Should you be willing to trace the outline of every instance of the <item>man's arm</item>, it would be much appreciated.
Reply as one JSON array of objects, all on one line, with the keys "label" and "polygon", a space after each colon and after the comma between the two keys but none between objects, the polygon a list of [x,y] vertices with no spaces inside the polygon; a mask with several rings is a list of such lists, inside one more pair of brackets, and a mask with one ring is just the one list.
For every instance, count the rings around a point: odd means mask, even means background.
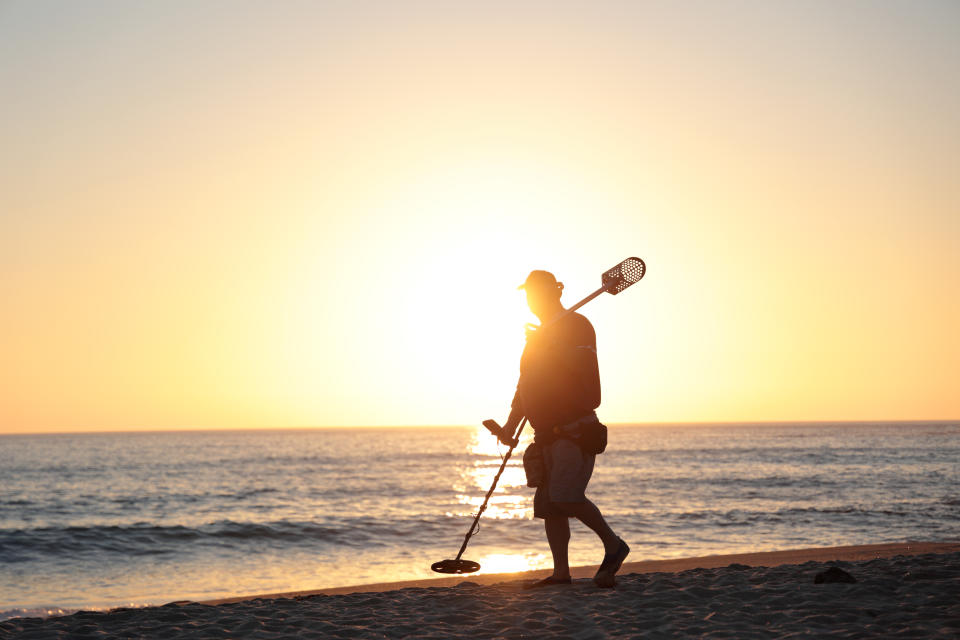
[{"label": "man's arm", "polygon": [[563,363],[569,370],[576,372],[579,377],[584,394],[583,402],[591,408],[595,408],[599,406],[601,399],[601,394],[595,332],[591,324],[584,318],[570,345],[560,350]]},{"label": "man's arm", "polygon": [[502,430],[500,441],[508,445],[512,445],[515,438],[515,433],[520,423],[524,416],[519,390],[515,394],[511,406],[511,410],[506,422]]},{"label": "man's arm", "polygon": [[519,389],[515,395],[507,421],[505,425],[501,427],[496,421],[491,419],[483,421],[483,425],[493,434],[497,436],[499,441],[509,446],[516,446],[517,442],[516,431],[519,424],[524,417],[520,398]]},{"label": "man's arm", "polygon": [[601,393],[597,355],[595,347],[586,345],[580,345],[575,348],[573,358],[575,362],[576,370],[579,374],[584,394],[584,401],[589,407],[594,409],[600,405]]}]

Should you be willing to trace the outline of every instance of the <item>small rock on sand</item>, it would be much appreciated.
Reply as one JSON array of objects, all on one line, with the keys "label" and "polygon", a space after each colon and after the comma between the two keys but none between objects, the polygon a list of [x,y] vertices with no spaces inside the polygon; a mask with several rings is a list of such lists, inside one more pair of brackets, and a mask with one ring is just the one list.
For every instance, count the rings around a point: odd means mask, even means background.
[{"label": "small rock on sand", "polygon": [[814,584],[835,583],[856,583],[857,581],[851,574],[838,567],[831,567],[826,570],[815,575],[814,580]]}]

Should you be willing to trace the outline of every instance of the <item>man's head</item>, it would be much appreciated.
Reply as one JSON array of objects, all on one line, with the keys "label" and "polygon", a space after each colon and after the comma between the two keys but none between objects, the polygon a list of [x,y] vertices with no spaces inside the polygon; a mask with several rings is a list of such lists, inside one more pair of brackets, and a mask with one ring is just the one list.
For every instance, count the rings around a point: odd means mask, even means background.
[{"label": "man's head", "polygon": [[528,276],[525,282],[519,288],[526,292],[528,307],[543,322],[561,309],[560,299],[564,285],[557,281],[553,274],[547,271],[539,270],[534,270]]}]

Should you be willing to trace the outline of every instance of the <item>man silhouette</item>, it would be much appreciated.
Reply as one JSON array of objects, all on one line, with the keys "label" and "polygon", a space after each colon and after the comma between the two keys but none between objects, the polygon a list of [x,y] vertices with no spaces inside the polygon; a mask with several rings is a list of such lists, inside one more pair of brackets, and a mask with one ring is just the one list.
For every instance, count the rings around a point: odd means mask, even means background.
[{"label": "man silhouette", "polygon": [[529,330],[520,365],[520,376],[509,416],[499,435],[501,441],[510,444],[524,415],[535,430],[535,443],[543,449],[544,473],[534,499],[534,516],[544,520],[546,536],[553,556],[554,570],[551,576],[532,584],[528,588],[571,583],[568,559],[569,517],[577,518],[598,535],[604,545],[605,557],[593,581],[600,587],[614,587],[616,574],[629,552],[628,545],[612,531],[599,510],[584,494],[594,466],[595,455],[584,451],[579,442],[582,431],[597,420],[594,410],[600,405],[600,386],[594,329],[588,319],[577,313],[566,313],[560,301],[563,287],[550,272],[534,270],[519,288],[526,292],[528,306],[541,322],[540,328]]}]

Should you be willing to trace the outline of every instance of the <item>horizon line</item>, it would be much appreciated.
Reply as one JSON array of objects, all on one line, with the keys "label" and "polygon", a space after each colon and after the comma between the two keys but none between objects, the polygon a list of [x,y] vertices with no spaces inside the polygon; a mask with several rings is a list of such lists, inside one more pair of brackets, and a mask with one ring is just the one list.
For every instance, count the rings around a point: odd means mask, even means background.
[{"label": "horizon line", "polygon": [[[84,429],[57,431],[0,431],[0,436],[31,435],[115,434],[197,432],[249,431],[304,431],[360,429],[368,430],[387,429],[452,429],[473,428],[481,425],[461,424],[448,424],[366,425],[355,425],[275,426],[235,427],[177,427],[98,429]],[[933,419],[836,419],[796,420],[788,419],[770,420],[666,421],[620,422],[603,423],[609,427],[653,426],[674,426],[783,425],[871,424],[895,424],[899,423],[930,424],[960,422],[960,418],[937,418]]]}]

